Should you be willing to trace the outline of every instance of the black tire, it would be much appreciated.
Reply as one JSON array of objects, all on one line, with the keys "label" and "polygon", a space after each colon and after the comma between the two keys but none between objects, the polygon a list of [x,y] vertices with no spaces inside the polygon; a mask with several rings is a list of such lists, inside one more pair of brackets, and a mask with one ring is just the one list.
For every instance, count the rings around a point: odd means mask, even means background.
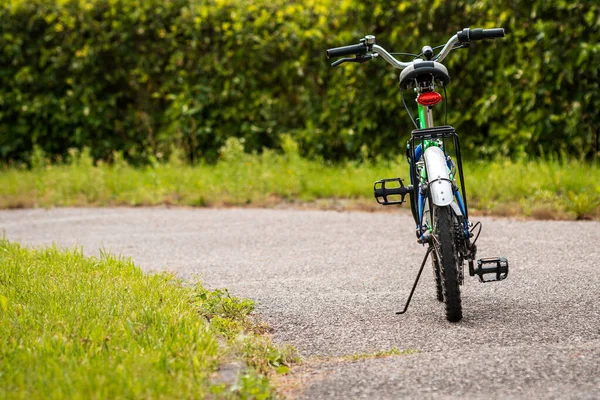
[{"label": "black tire", "polygon": [[431,253],[432,259],[432,264],[436,290],[436,297],[438,301],[443,302],[444,299],[441,278],[441,274],[439,262],[434,252]]},{"label": "black tire", "polygon": [[451,208],[448,206],[443,207],[435,207],[434,212],[434,236],[437,238],[434,241],[437,251],[440,257],[439,265],[441,269],[440,274],[442,285],[443,299],[445,304],[447,321],[456,322],[462,320],[462,309],[459,284],[457,262],[457,250],[454,241],[454,226],[452,218],[453,216]]}]

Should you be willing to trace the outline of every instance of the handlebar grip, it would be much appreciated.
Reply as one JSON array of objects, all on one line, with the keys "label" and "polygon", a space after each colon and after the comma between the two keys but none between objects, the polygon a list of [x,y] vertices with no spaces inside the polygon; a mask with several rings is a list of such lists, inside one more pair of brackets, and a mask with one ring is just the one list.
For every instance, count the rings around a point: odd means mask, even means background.
[{"label": "handlebar grip", "polygon": [[486,29],[478,28],[472,29],[466,28],[457,33],[458,38],[460,43],[466,43],[472,41],[477,41],[485,39],[491,39],[504,37],[505,33],[504,28],[500,28]]},{"label": "handlebar grip", "polygon": [[364,43],[360,43],[355,45],[345,46],[329,49],[326,52],[327,58],[335,57],[339,57],[349,55],[354,55],[358,54],[362,55],[367,53],[367,47]]},{"label": "handlebar grip", "polygon": [[483,31],[483,35],[484,39],[489,39],[500,38],[505,37],[505,32],[504,28],[494,28],[490,29],[484,29]]}]

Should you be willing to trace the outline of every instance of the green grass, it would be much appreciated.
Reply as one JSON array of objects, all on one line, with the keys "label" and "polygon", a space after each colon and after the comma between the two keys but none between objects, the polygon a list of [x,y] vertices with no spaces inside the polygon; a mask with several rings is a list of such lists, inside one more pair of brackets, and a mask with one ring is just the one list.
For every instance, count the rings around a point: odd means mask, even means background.
[{"label": "green grass", "polygon": [[468,163],[465,168],[466,180],[472,202],[476,207],[491,214],[502,215],[522,214],[541,219],[579,219],[600,218],[600,167],[583,162],[564,160],[539,160],[515,162],[507,161],[500,161],[489,163]]},{"label": "green grass", "polygon": [[396,347],[394,347],[389,350],[385,351],[380,351],[369,353],[359,353],[343,356],[341,358],[342,360],[347,361],[356,361],[368,359],[372,359],[389,357],[394,356],[404,356],[413,354],[418,353],[418,350],[412,349],[407,349],[401,350]]},{"label": "green grass", "polygon": [[[52,398],[57,399],[169,398],[201,398],[218,396],[228,398],[269,398],[275,396],[266,374],[291,362],[294,356],[292,350],[275,348],[268,338],[259,334],[260,328],[250,317],[253,306],[252,302],[231,297],[226,291],[208,291],[200,285],[187,286],[172,276],[161,274],[149,275],[144,273],[130,261],[103,254],[99,257],[83,257],[81,250],[61,250],[54,247],[32,250],[0,238],[0,399]],[[242,360],[245,366],[237,382],[225,383],[219,380],[218,369],[234,360]]]},{"label": "green grass", "polygon": [[[215,165],[202,164],[191,166],[180,162],[176,156],[164,162],[155,161],[146,167],[136,168],[130,166],[117,155],[113,164],[93,163],[88,152],[73,152],[69,162],[51,165],[40,155],[34,158],[33,168],[3,168],[0,172],[0,208],[66,206],[96,206],[119,205],[135,206],[167,204],[195,206],[250,205],[269,206],[283,202],[314,202],[323,199],[352,199],[351,206],[363,209],[374,209],[378,207],[372,197],[372,185],[375,180],[388,177],[408,177],[406,161],[403,156],[394,161],[373,161],[333,164],[301,158],[293,141],[284,139],[283,154],[268,150],[259,155],[245,154],[241,143],[230,139],[222,150],[220,161]],[[546,219],[573,219],[600,218],[600,167],[588,163],[564,159],[550,160],[471,162],[464,163],[468,198],[471,208],[486,214],[501,215],[522,215]]]}]

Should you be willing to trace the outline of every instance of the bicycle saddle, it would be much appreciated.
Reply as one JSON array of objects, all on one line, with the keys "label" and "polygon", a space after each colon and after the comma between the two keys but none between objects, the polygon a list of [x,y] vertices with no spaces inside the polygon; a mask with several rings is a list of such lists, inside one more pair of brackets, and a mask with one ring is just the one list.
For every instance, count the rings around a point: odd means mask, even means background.
[{"label": "bicycle saddle", "polygon": [[437,85],[444,87],[450,84],[450,80],[451,80],[446,67],[441,63],[433,61],[428,61],[416,60],[411,65],[402,70],[400,77],[400,81],[399,85],[402,90],[411,89],[415,87],[416,81],[433,76]]}]

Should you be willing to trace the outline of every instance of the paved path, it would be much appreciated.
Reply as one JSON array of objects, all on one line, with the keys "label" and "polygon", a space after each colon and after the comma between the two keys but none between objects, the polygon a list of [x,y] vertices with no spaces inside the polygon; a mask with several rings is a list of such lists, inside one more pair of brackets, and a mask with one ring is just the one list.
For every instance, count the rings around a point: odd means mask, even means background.
[{"label": "paved path", "polygon": [[[254,299],[263,318],[272,326],[276,341],[294,344],[307,361],[291,377],[304,388],[292,394],[307,398],[398,398],[402,397],[533,398],[600,398],[600,222],[549,222],[483,218],[483,232],[479,242],[480,256],[504,255],[511,261],[511,274],[505,282],[482,284],[469,277],[463,287],[464,320],[456,325],[445,321],[442,305],[435,300],[432,274],[426,270],[409,311],[405,316],[395,316],[407,296],[424,251],[415,241],[409,214],[240,209],[215,210],[211,209],[118,208],[94,209],[17,210],[0,212],[0,230],[4,230],[8,239],[28,244],[82,245],[88,254],[103,248],[130,256],[145,270],[171,270],[186,278],[200,273],[208,287],[229,287],[233,294]],[[348,355],[390,350],[394,348],[416,350],[414,354],[352,361]]]}]

